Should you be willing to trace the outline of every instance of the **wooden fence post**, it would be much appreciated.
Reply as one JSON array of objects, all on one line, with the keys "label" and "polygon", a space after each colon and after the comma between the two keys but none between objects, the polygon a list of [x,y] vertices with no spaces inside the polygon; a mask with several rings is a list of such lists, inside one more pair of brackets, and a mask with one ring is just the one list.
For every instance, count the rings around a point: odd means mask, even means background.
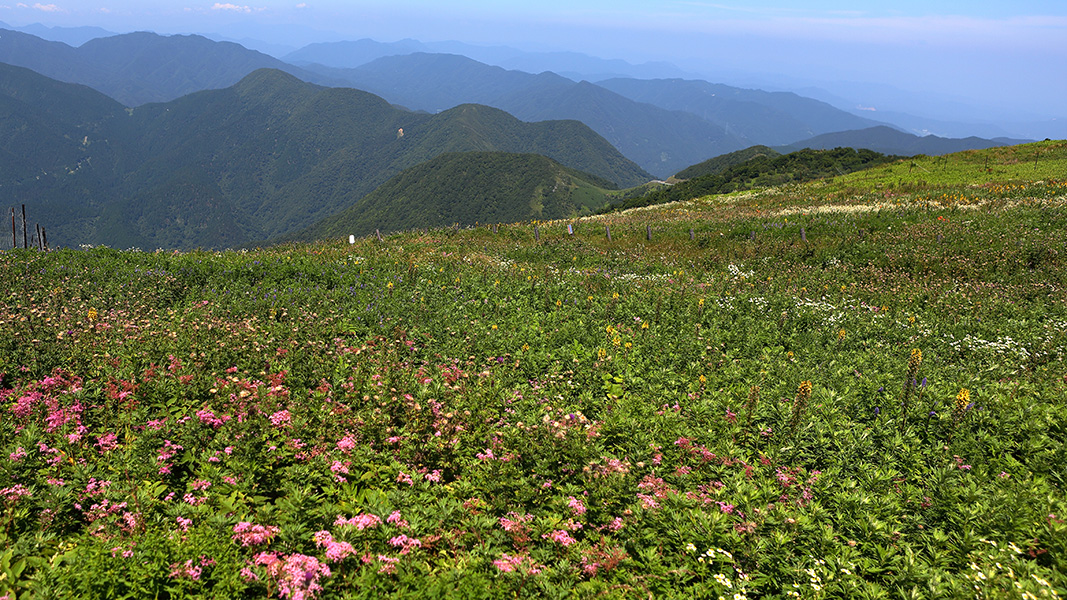
[{"label": "wooden fence post", "polygon": [[646,240],[650,242],[652,238],[651,233],[651,228],[650,224],[646,224]]},{"label": "wooden fence post", "polygon": [[801,227],[800,232],[801,240],[805,243],[807,243],[806,233],[804,227]]},{"label": "wooden fence post", "polygon": [[48,251],[47,237],[46,236],[45,228],[41,228],[41,234],[43,250],[46,252]]},{"label": "wooden fence post", "polygon": [[609,243],[612,239],[610,229],[610,225],[605,225],[607,241],[608,239]]},{"label": "wooden fence post", "polygon": [[12,249],[15,249],[17,247],[16,242],[17,239],[16,234],[16,227],[15,208],[11,206],[10,211],[11,217],[11,221]]},{"label": "wooden fence post", "polygon": [[540,239],[539,234],[539,228],[536,224],[534,230],[535,237],[535,241],[539,242]]},{"label": "wooden fence post", "polygon": [[376,237],[378,242],[381,243],[383,240],[379,229],[376,229]]},{"label": "wooden fence post", "polygon": [[689,231],[689,237],[690,241],[693,241],[695,236],[695,233],[693,228],[690,228]]},{"label": "wooden fence post", "polygon": [[28,242],[27,231],[26,216],[25,205],[23,204],[21,205],[22,211],[22,222],[23,244],[23,248],[28,250]]}]

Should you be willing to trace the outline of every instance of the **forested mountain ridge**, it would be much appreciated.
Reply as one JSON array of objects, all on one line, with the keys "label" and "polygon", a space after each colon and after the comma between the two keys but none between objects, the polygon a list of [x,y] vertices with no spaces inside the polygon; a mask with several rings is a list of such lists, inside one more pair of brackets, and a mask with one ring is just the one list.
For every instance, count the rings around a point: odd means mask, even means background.
[{"label": "forested mountain ridge", "polygon": [[407,229],[483,223],[504,223],[531,220],[554,219],[588,214],[604,206],[608,200],[606,189],[612,187],[612,183],[566,167],[551,159],[540,155],[497,152],[467,152],[444,154],[403,171],[343,212],[328,218],[303,231],[280,238],[284,240],[309,240],[367,235],[378,230],[384,233]]},{"label": "forested mountain ridge", "polygon": [[[276,70],[258,70],[230,88],[198,92],[167,103],[155,103],[128,109],[87,88],[58,82],[9,66],[18,77],[4,76],[3,106],[10,105],[9,130],[14,131],[14,115],[26,114],[19,123],[28,139],[38,139],[43,151],[27,157],[0,180],[0,189],[25,200],[35,219],[47,224],[53,244],[104,244],[120,247],[227,247],[302,229],[345,208],[403,170],[447,152],[494,150],[541,154],[627,187],[651,178],[586,126],[576,121],[525,123],[489,106],[466,105],[435,115],[400,110],[374,94],[347,88],[323,88]],[[76,111],[67,104],[99,105],[84,123],[65,123],[61,118],[20,106],[18,96],[37,96],[54,113]],[[52,155],[62,164],[41,162]]]}]

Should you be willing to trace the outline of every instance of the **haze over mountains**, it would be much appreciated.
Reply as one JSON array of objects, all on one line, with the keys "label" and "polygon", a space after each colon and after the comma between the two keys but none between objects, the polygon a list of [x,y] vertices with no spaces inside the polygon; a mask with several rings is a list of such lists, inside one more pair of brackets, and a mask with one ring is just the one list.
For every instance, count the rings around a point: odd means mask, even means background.
[{"label": "haze over mountains", "polygon": [[[368,40],[308,46],[279,59],[237,44],[194,35],[165,36],[144,32],[90,39],[77,46],[0,28],[0,174],[0,194],[12,204],[25,202],[49,230],[52,243],[153,247],[231,246],[304,232],[336,232],[324,219],[344,224],[358,234],[380,227],[426,226],[507,218],[556,218],[596,208],[608,187],[633,187],[655,177],[664,178],[710,158],[760,144],[779,148],[867,147],[888,154],[933,154],[1012,143],[1023,140],[920,138],[795,93],[744,89],[687,78],[576,80],[554,73],[508,69],[442,50],[470,50],[518,65],[583,60],[577,55],[525,53],[453,43],[424,44],[411,40],[388,45]],[[670,65],[634,65],[588,58],[584,68],[610,75],[671,71]],[[429,205],[425,196],[401,190],[413,183],[468,206]],[[435,214],[428,220],[399,216],[396,211]],[[413,202],[406,210],[395,205],[397,193]],[[517,198],[515,207],[498,204],[508,194]],[[93,31],[65,32],[72,41]],[[373,195],[375,188],[392,180],[391,187]]]}]

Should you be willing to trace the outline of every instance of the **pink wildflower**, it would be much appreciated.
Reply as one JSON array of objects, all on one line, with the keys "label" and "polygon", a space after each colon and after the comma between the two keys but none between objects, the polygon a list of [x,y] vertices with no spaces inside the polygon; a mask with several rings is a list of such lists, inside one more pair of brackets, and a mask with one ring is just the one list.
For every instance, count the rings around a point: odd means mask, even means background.
[{"label": "pink wildflower", "polygon": [[408,521],[402,519],[401,512],[398,510],[392,512],[387,518],[386,522],[392,524],[401,529],[406,529],[409,525]]},{"label": "pink wildflower", "polygon": [[118,446],[117,439],[117,435],[114,433],[107,433],[98,437],[96,445],[99,449],[99,454],[104,454],[112,450]]},{"label": "pink wildflower", "polygon": [[280,528],[273,526],[256,525],[249,522],[240,522],[233,527],[234,534],[232,538],[243,546],[253,546],[268,543],[278,532]]},{"label": "pink wildflower", "polygon": [[346,453],[349,453],[357,447],[357,442],[355,436],[350,433],[336,443],[337,448]]},{"label": "pink wildflower", "polygon": [[346,520],[339,514],[333,525],[340,527],[343,526],[354,526],[359,530],[363,530],[369,528],[375,528],[381,523],[381,519],[377,516],[372,514],[361,514]]},{"label": "pink wildflower", "polygon": [[411,538],[403,534],[390,538],[389,543],[395,547],[401,548],[401,554],[404,555],[410,553],[413,549],[422,547],[421,541],[416,538]]},{"label": "pink wildflower", "polygon": [[542,534],[542,538],[549,539],[565,546],[569,546],[577,541],[565,530],[556,530],[549,534]]},{"label": "pink wildflower", "polygon": [[587,509],[586,508],[580,499],[571,496],[569,497],[568,506],[574,515],[579,516],[585,513]]},{"label": "pink wildflower", "polygon": [[276,427],[282,428],[289,427],[291,423],[291,416],[288,410],[282,410],[271,414],[270,419],[271,423]]}]

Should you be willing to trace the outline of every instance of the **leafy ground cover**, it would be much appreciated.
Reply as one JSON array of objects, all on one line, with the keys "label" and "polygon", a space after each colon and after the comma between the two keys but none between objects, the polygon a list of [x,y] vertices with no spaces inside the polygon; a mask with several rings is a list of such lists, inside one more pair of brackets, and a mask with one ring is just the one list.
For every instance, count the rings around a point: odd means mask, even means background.
[{"label": "leafy ground cover", "polygon": [[1052,598],[1067,590],[1066,463],[1067,301],[1067,185],[1042,171],[1067,157],[1067,143],[1049,142],[1019,149],[899,163],[829,181],[710,198],[576,221],[424,233],[243,252],[11,251],[0,254],[0,452],[0,594],[11,598],[368,597]]}]

